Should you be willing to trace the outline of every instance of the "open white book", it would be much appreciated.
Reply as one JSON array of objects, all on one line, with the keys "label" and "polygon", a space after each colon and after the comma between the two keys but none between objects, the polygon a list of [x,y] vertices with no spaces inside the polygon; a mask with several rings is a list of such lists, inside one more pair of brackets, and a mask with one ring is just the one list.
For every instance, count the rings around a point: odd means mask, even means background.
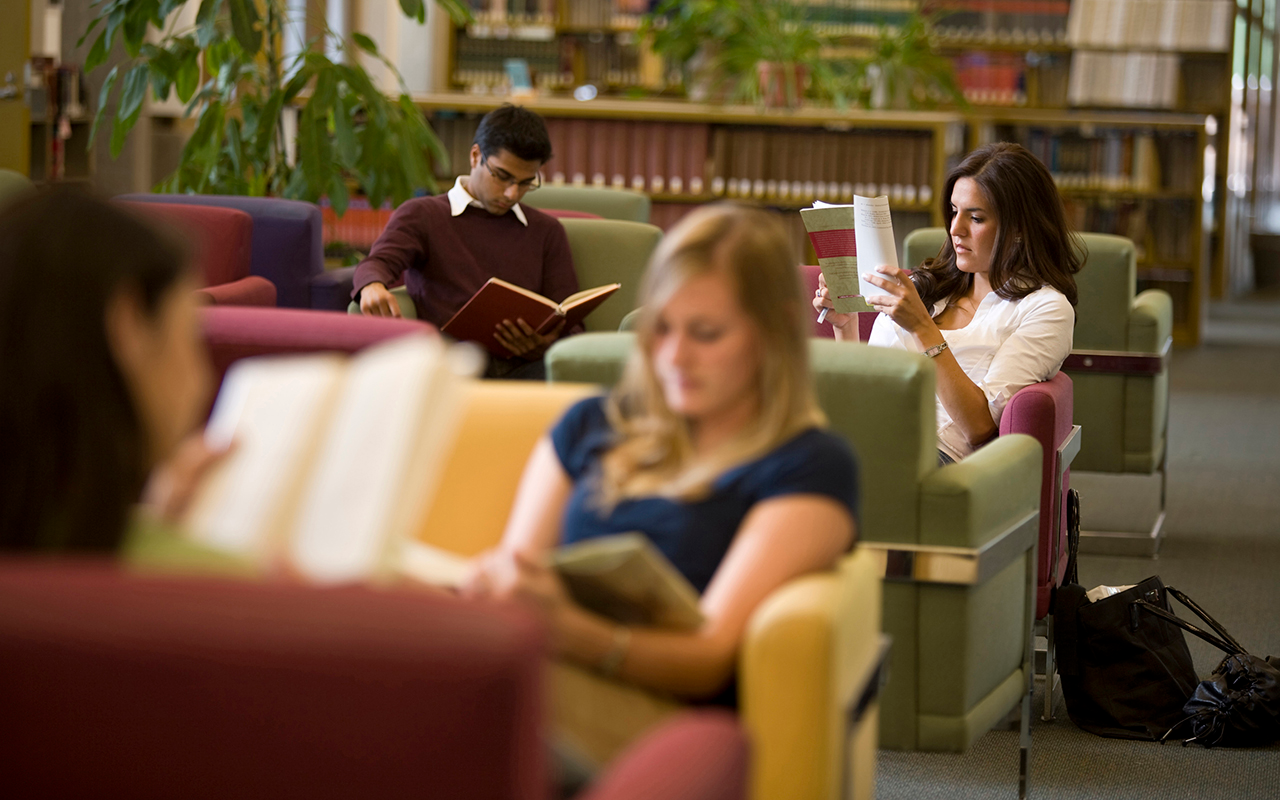
[{"label": "open white book", "polygon": [[205,434],[214,443],[234,441],[235,449],[207,475],[185,518],[185,528],[196,541],[264,565],[280,563],[307,579],[327,583],[377,579],[394,574],[403,542],[413,533],[428,508],[461,404],[463,376],[440,336],[403,336],[349,358],[334,354],[251,358],[235,363],[226,375]]},{"label": "open white book", "polygon": [[863,297],[885,294],[884,290],[866,281],[864,276],[882,265],[899,266],[888,199],[885,195],[872,198],[855,196],[853,205],[834,205],[815,200],[814,207],[800,210],[804,225],[812,243],[831,296],[833,310],[839,313],[851,313],[873,310]]},{"label": "open white book", "polygon": [[[703,623],[697,591],[644,534],[630,533],[596,538],[560,548],[552,556],[552,563],[575,601],[585,608],[624,624],[683,630],[695,629]],[[400,567],[404,574],[428,584],[457,588],[471,570],[471,559],[419,541],[406,543]]]}]

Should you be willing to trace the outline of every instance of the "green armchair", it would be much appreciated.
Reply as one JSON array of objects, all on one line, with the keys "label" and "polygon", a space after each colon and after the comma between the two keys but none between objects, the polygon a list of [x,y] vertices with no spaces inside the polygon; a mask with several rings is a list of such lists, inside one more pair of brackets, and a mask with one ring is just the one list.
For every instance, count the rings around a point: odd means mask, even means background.
[{"label": "green armchair", "polygon": [[[1073,350],[1062,368],[1074,381],[1074,423],[1082,428],[1081,448],[1072,465],[1072,484],[1086,501],[1081,508],[1081,550],[1085,552],[1154,556],[1159,546],[1164,515],[1164,466],[1167,443],[1168,403],[1168,363],[1172,340],[1172,300],[1162,289],[1136,293],[1136,253],[1129,238],[1086,232],[1082,238],[1088,253],[1084,267],[1076,277],[1079,294]],[[915,230],[905,241],[903,263],[914,266],[939,252],[947,234],[940,227]]]},{"label": "green armchair", "polygon": [[648,223],[650,219],[651,202],[647,195],[629,190],[606,188],[544,185],[535,192],[528,193],[521,200],[522,204],[543,210],[552,209],[585,212],[609,219]]},{"label": "green armchair", "polygon": [[[1025,435],[1003,436],[959,463],[938,468],[936,452],[935,379],[932,363],[921,355],[814,338],[810,343],[818,397],[833,430],[844,436],[858,451],[861,468],[860,546],[877,552],[883,575],[883,629],[892,639],[891,667],[881,700],[880,747],[961,752],[1022,701],[1024,723],[1029,722],[1036,544],[1040,503],[1041,455],[1039,443]],[[634,341],[632,333],[573,336],[554,345],[546,356],[549,380],[611,384],[617,382]],[[1024,747],[1029,747],[1029,734],[1024,724]]]},{"label": "green armchair", "polygon": [[[628,313],[635,309],[639,283],[650,256],[663,236],[661,229],[645,223],[605,219],[588,219],[566,218],[560,220],[566,231],[580,288],[586,289],[614,282],[622,283],[622,288],[588,316],[584,322],[587,331],[615,331]],[[417,319],[416,310],[404,287],[400,286],[391,290],[405,318]],[[359,314],[359,304],[353,301],[348,306],[348,313]]]}]

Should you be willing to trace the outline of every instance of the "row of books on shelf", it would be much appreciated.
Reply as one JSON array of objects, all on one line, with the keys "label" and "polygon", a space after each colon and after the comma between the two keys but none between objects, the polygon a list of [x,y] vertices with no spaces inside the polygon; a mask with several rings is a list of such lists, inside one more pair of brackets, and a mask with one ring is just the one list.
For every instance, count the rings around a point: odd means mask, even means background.
[{"label": "row of books on shelf", "polygon": [[1027,45],[1064,43],[1067,35],[1067,18],[1072,4],[1069,0],[948,0],[938,2],[925,1],[922,5],[924,11],[931,12],[935,36],[944,44],[990,43]]},{"label": "row of books on shelf", "polygon": [[511,27],[531,25],[544,26],[631,28],[638,26],[640,17],[649,10],[648,0],[470,0],[471,14],[478,24]]},{"label": "row of books on shelf", "polygon": [[958,85],[968,101],[976,105],[1018,107],[1026,105],[1042,108],[1061,108],[1067,105],[1069,75],[1071,59],[1068,53],[1015,52],[1003,51],[992,52],[977,50],[953,57],[953,65]]},{"label": "row of books on shelf", "polygon": [[556,89],[582,84],[629,86],[641,84],[643,57],[633,36],[622,34],[613,36],[566,35],[547,40],[497,39],[475,38],[461,31],[456,41],[453,84],[471,89],[491,91],[509,86],[507,63],[512,58],[526,61],[533,86],[542,89]]},{"label": "row of books on shelf", "polygon": [[1178,104],[1180,69],[1180,58],[1175,54],[1144,52],[1113,52],[1077,50],[1072,57],[1067,99],[1071,105],[1155,109],[1174,109]]},{"label": "row of books on shelf", "polygon": [[1063,189],[1097,189],[1114,191],[1194,193],[1199,189],[1197,139],[1193,134],[1157,134],[1151,131],[1124,129],[1098,131],[1088,138],[1076,132],[1059,132],[1033,128],[1009,138],[1019,141],[1048,168]]},{"label": "row of books on shelf", "polygon": [[1235,4],[1232,0],[1073,0],[1067,28],[1067,40],[1073,46],[1083,48],[1089,47],[1186,51],[1226,52],[1231,49]]},{"label": "row of books on shelf", "polygon": [[[543,170],[549,183],[634,189],[657,195],[725,196],[796,202],[848,199],[856,194],[887,194],[896,203],[923,204],[932,200],[932,133],[915,131],[831,131],[819,129],[772,128],[639,120],[546,119],[554,154]],[[431,121],[451,159],[450,170],[441,170],[441,176],[464,171],[478,121],[474,115],[438,115]]]},{"label": "row of books on shelf", "polygon": [[1188,221],[1194,218],[1192,201],[1185,200],[1151,203],[1134,200],[1116,200],[1108,198],[1067,198],[1065,203],[1069,222],[1075,230],[1114,234],[1127,237],[1134,242],[1139,269],[1158,267],[1166,272],[1189,271],[1194,260],[1194,226]]},{"label": "row of books on shelf", "polygon": [[932,133],[914,131],[853,131],[843,132],[809,129],[715,127],[711,149],[711,193],[731,196],[804,203],[814,199],[851,201],[854,194],[870,195],[888,194],[895,203],[924,204],[932,200]]}]

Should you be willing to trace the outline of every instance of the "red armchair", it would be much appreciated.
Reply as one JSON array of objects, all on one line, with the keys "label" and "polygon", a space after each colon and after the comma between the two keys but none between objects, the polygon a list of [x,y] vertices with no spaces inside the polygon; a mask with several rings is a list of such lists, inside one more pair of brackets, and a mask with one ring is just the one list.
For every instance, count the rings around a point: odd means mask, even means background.
[{"label": "red armchair", "polygon": [[[519,607],[464,602],[434,593],[138,576],[105,561],[56,561],[9,557],[0,560],[0,735],[6,743],[0,754],[6,798],[120,797],[147,798],[464,798],[543,800],[547,797],[547,754],[541,734],[542,634],[533,617]],[[733,714],[689,711],[659,728],[627,751],[586,793],[587,800],[627,800],[662,796],[677,800],[744,800],[748,744]]]},{"label": "red armchair", "polygon": [[120,203],[139,215],[158,221],[175,229],[191,243],[195,264],[202,286],[198,293],[211,304],[226,305],[274,306],[276,302],[276,287],[267,279],[250,274],[250,251],[253,224],[250,215],[238,210],[196,205],[173,205],[124,201]]}]

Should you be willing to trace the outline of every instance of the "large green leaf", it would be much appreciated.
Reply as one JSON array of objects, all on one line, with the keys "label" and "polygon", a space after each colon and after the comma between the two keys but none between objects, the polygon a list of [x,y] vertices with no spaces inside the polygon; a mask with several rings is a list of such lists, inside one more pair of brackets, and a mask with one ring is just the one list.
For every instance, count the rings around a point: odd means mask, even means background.
[{"label": "large green leaf", "polygon": [[344,215],[349,203],[349,196],[345,181],[341,173],[336,171],[330,182],[328,194],[331,206],[338,217],[340,217]]},{"label": "large green leaf", "polygon": [[76,43],[75,48],[77,51],[82,46],[89,36],[103,20],[101,16],[92,19],[84,32],[79,38]]},{"label": "large green leaf", "polygon": [[158,9],[158,14],[161,20],[165,20],[174,11],[188,2],[188,0],[162,0]]},{"label": "large green leaf", "polygon": [[272,137],[279,128],[279,121],[284,103],[284,91],[276,90],[271,95],[263,106],[258,115],[255,131],[254,151],[259,159],[265,160],[271,145]]},{"label": "large green leaf", "polygon": [[201,0],[196,19],[197,29],[197,44],[202,48],[207,46],[217,37],[216,21],[223,0]]},{"label": "large green leaf", "polygon": [[190,101],[198,85],[200,71],[199,64],[199,51],[194,49],[185,50],[180,57],[181,60],[177,68],[175,76],[175,86],[180,101],[186,103]]},{"label": "large green leaf", "polygon": [[86,57],[85,66],[85,71],[91,71],[106,61],[107,52],[105,44],[106,36],[105,32],[98,36]]},{"label": "large green leaf", "polygon": [[351,117],[355,104],[341,98],[334,106],[332,113],[334,126],[334,132],[339,160],[346,166],[355,165],[358,155],[358,145]]},{"label": "large green leaf", "polygon": [[378,55],[378,51],[376,43],[368,36],[362,33],[354,32],[352,37],[356,44],[367,52],[373,55]]},{"label": "large green leaf", "polygon": [[262,33],[256,26],[260,19],[254,0],[227,0],[229,5],[232,28],[236,39],[245,53],[251,56],[255,55],[260,51],[262,44]]},{"label": "large green leaf", "polygon": [[399,4],[404,14],[422,24],[425,20],[425,9],[424,0],[399,0]]},{"label": "large green leaf", "polygon": [[130,57],[138,57],[148,26],[158,8],[158,0],[142,0],[133,3],[128,7],[123,25],[123,35],[126,51]]},{"label": "large green leaf", "polygon": [[86,149],[92,148],[97,129],[107,110],[109,96],[118,77],[118,65],[112,67],[105,80],[99,94],[97,109],[90,131],[88,144]]},{"label": "large green leaf", "polygon": [[123,148],[125,139],[138,120],[145,95],[150,73],[149,67],[145,63],[136,65],[126,74],[121,91],[120,98],[112,128],[110,151],[113,158],[118,157]]},{"label": "large green leaf", "polygon": [[238,177],[242,177],[245,170],[245,165],[241,135],[240,120],[234,117],[226,119],[226,146],[234,174]]},{"label": "large green leaf", "polygon": [[135,116],[140,109],[145,96],[149,75],[149,69],[146,63],[136,65],[126,74],[121,93],[120,100],[116,115],[117,119]]}]

